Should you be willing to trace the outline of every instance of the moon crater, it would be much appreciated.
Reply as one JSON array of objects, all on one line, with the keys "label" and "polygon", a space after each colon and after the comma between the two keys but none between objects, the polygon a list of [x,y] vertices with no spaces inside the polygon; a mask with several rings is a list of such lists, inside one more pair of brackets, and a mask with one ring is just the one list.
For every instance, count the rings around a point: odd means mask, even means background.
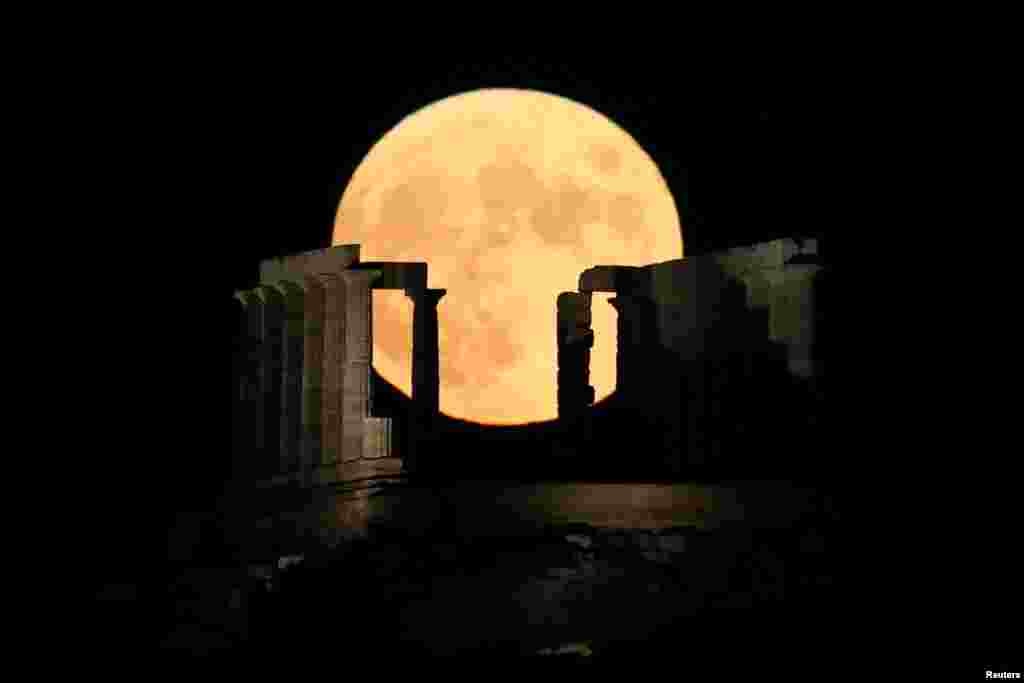
[{"label": "moon crater", "polygon": [[615,174],[620,170],[622,163],[621,155],[612,145],[600,143],[595,143],[588,148],[587,153],[587,159],[593,166],[598,171],[603,174]]}]

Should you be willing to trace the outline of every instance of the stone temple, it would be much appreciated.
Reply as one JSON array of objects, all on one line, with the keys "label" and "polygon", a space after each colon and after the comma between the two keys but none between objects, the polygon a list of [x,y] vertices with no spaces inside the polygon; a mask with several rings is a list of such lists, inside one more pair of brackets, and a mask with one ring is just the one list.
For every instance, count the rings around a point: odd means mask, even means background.
[{"label": "stone temple", "polygon": [[267,484],[326,484],[400,471],[402,464],[393,451],[393,420],[374,414],[371,375],[372,353],[372,289],[403,289],[414,303],[413,400],[422,413],[415,424],[425,427],[410,443],[415,445],[425,438],[438,406],[437,304],[445,290],[427,289],[427,264],[359,262],[359,245],[347,245],[261,263],[259,287],[235,294],[240,325],[238,364],[236,379],[235,460],[240,470]]},{"label": "stone temple", "polygon": [[[427,288],[427,263],[362,262],[358,245],[346,245],[262,262],[259,287],[236,294],[237,312],[233,452],[236,490],[248,492],[257,528],[284,538],[337,538],[362,533],[375,524],[431,527],[455,501],[462,508],[457,520],[488,526],[482,519],[547,524],[554,520],[593,523],[599,520],[632,525],[715,524],[714,515],[739,514],[731,503],[693,507],[695,498],[731,499],[729,494],[708,489],[676,496],[677,483],[742,451],[796,448],[806,425],[815,421],[820,411],[822,363],[816,350],[821,268],[815,240],[787,239],[640,267],[601,265],[581,273],[577,292],[552,293],[552,312],[557,318],[559,420],[555,428],[498,471],[477,469],[482,457],[458,461],[438,410],[438,304],[446,290]],[[380,410],[375,399],[372,366],[372,289],[402,289],[414,301],[412,396],[401,419]],[[593,293],[610,293],[618,316],[616,389],[606,407],[594,405],[594,390],[588,383]],[[789,406],[797,421],[782,426],[768,418],[765,406],[788,401],[796,390],[806,403]],[[613,442],[624,455],[602,470],[598,451]],[[459,462],[461,482],[439,474],[443,463]],[[558,486],[542,484],[555,460],[561,463]],[[513,488],[493,481],[528,479],[536,483]],[[439,501],[438,486],[450,486],[443,504]],[[611,477],[635,484],[602,484]]]},{"label": "stone temple", "polygon": [[[821,316],[815,295],[821,270],[816,241],[787,239],[641,267],[597,266],[580,274],[578,291],[558,295],[559,415],[577,441],[589,442],[592,431],[594,389],[588,384],[589,350],[594,343],[590,324],[593,293],[614,293],[609,302],[617,311],[616,399],[630,412],[645,416],[646,431],[655,436],[673,474],[718,457],[732,435],[761,407],[756,398],[772,356],[777,356],[777,377],[803,385],[809,392],[819,393],[822,362],[816,351],[816,319]],[[771,389],[783,382],[768,382]]]},{"label": "stone temple", "polygon": [[[536,654],[576,653],[643,662],[660,650],[690,668],[694,653],[715,664],[716,675],[741,652],[754,662],[756,649],[807,652],[835,637],[828,621],[840,613],[834,456],[824,403],[826,267],[815,239],[782,239],[640,267],[602,264],[580,273],[576,292],[550,292],[550,311],[556,324],[558,419],[516,427],[476,425],[440,414],[437,309],[446,290],[426,288],[428,263],[363,262],[358,245],[346,245],[262,262],[258,287],[236,294],[232,479],[205,519],[176,537],[173,553],[184,569],[172,588],[178,625],[163,647],[244,647],[251,654],[335,652],[383,661],[420,654]],[[372,290],[401,289],[413,300],[412,397],[405,397],[373,371]],[[598,402],[589,380],[593,306],[616,309],[616,388]],[[204,556],[223,565],[198,566]]]}]

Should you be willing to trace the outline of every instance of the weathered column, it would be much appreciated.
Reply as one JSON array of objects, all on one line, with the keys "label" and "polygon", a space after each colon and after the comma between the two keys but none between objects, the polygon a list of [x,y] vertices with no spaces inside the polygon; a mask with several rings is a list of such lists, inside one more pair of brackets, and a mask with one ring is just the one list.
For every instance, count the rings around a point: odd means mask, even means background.
[{"label": "weathered column", "polygon": [[412,376],[412,406],[405,469],[414,469],[423,463],[419,461],[434,440],[439,408],[439,388],[440,380],[437,306],[447,289],[424,289],[420,290],[406,290],[414,305],[413,321]]},{"label": "weathered column", "polygon": [[341,462],[350,462],[363,458],[366,445],[365,419],[370,416],[371,394],[372,338],[372,282],[382,275],[382,271],[371,269],[348,269],[341,273],[345,283],[346,311],[346,335],[344,381],[344,393],[342,403],[342,438],[339,458]]},{"label": "weathered column", "polygon": [[821,267],[811,264],[786,264],[780,267],[760,269],[757,274],[763,282],[760,303],[768,308],[770,337],[773,341],[784,344],[787,350],[789,371],[794,375],[805,378],[812,377],[814,370],[812,360],[813,353],[815,309],[814,295],[814,280]]},{"label": "weathered column", "polygon": [[620,294],[607,300],[617,310],[616,388],[622,394],[637,394],[634,398],[642,403],[647,397],[642,393],[655,379],[659,379],[658,369],[652,365],[660,357],[656,353],[658,346],[658,326],[655,302],[648,297],[635,295]]},{"label": "weathered column", "polygon": [[262,430],[264,403],[261,383],[262,341],[261,337],[263,305],[259,298],[253,291],[237,292],[234,297],[242,306],[244,319],[239,341],[241,345],[239,363],[239,411],[237,424],[235,473],[243,477],[252,476],[262,458],[263,446],[263,434]]},{"label": "weathered column", "polygon": [[567,435],[577,446],[586,443],[590,437],[590,410],[595,398],[594,389],[589,382],[590,355],[594,340],[591,325],[592,321],[591,310],[592,294],[567,292],[559,295],[557,302],[557,313],[558,411]]},{"label": "weathered column", "polygon": [[280,472],[280,415],[282,379],[282,359],[284,312],[284,297],[273,287],[261,285],[254,290],[263,304],[263,310],[261,334],[262,338],[261,382],[264,401],[263,424],[263,442],[264,450],[260,465],[260,477],[272,477]]},{"label": "weathered column", "polygon": [[284,310],[282,356],[281,418],[280,429],[281,471],[291,474],[299,471],[302,430],[302,415],[304,347],[304,293],[302,287],[293,282],[283,281],[276,285],[284,300]]},{"label": "weathered column", "polygon": [[345,374],[347,311],[345,280],[339,275],[330,274],[320,276],[323,292],[323,331],[321,411],[321,455],[319,467],[323,474],[340,460],[343,428],[342,419]]},{"label": "weathered column", "polygon": [[325,308],[325,286],[316,278],[306,276],[304,283],[303,337],[302,418],[301,467],[306,474],[306,483],[313,484],[322,456],[323,428],[323,391]]},{"label": "weathered column", "polygon": [[243,442],[247,420],[245,414],[245,399],[246,383],[245,368],[248,363],[247,322],[247,313],[242,302],[236,295],[229,302],[234,306],[230,314],[231,332],[232,378],[231,419],[231,476],[236,475],[245,455],[245,449]]},{"label": "weathered column", "polygon": [[807,264],[787,264],[785,268],[786,276],[786,322],[789,351],[789,366],[791,374],[804,378],[811,378],[815,372],[813,353],[815,338],[816,302],[814,297],[815,287],[815,280],[821,270],[820,266]]},{"label": "weathered column", "polygon": [[628,317],[628,305],[627,298],[623,296],[616,296],[608,299],[608,303],[615,309],[617,314],[616,323],[616,392],[621,396],[628,392],[632,378],[629,373],[632,351],[629,338],[630,330],[630,323]]},{"label": "weathered column", "polygon": [[665,445],[664,421],[671,402],[663,399],[673,370],[672,366],[662,367],[658,364],[667,362],[666,354],[660,345],[656,303],[647,296],[621,293],[608,301],[617,310],[616,391],[625,418],[630,425],[634,444],[648,454],[646,461],[652,465],[660,460],[664,464],[667,456],[658,450]]}]

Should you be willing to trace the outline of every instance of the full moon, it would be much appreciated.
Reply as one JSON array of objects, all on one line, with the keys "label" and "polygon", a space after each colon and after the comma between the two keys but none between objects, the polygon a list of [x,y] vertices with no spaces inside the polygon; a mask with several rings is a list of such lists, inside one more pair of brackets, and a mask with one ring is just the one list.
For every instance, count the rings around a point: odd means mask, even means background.
[{"label": "full moon", "polygon": [[[359,243],[363,261],[426,261],[430,287],[448,289],[438,306],[440,357],[440,409],[445,415],[479,423],[512,425],[557,419],[556,297],[563,291],[577,291],[579,273],[595,265],[644,265],[683,257],[683,240],[676,205],[659,168],[629,134],[600,113],[568,99],[532,90],[486,89],[459,94],[436,102],[403,119],[371,148],[354,173],[343,194],[333,230],[333,245]],[[411,348],[412,302],[399,292],[378,291],[374,293],[374,369],[407,396],[411,395]],[[594,343],[590,378],[598,401],[608,396],[615,387],[615,313],[604,297],[594,295],[593,308]]]}]

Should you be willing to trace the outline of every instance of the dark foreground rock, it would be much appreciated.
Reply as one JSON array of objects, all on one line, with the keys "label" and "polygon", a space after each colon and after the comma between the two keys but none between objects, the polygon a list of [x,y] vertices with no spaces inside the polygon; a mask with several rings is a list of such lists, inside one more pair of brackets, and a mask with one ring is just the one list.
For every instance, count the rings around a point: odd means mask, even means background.
[{"label": "dark foreground rock", "polygon": [[182,570],[163,595],[166,628],[159,643],[164,650],[202,654],[269,656],[320,648],[367,657],[488,655],[509,656],[532,655],[586,659],[657,654],[708,660],[733,647],[764,648],[777,654],[827,642],[828,626],[838,615],[829,529],[822,523],[794,529],[700,531],[694,527],[647,531],[604,530],[579,525],[551,529],[530,537],[473,540],[388,533],[346,543],[334,549],[284,557],[274,564],[230,568]]}]

